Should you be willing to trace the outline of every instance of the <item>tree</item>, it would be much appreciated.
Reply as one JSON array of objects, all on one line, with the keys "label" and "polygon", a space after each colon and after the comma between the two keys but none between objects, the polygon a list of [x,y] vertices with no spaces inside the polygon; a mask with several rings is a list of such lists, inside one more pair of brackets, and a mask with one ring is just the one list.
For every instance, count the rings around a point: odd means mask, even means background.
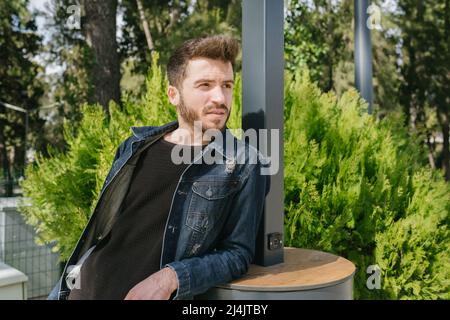
[{"label": "tree", "polygon": [[117,0],[87,0],[83,1],[85,13],[84,29],[86,42],[93,52],[94,62],[91,71],[91,76],[94,89],[94,101],[102,105],[106,114],[109,114],[109,101],[112,100],[120,105],[120,67],[116,41],[116,22]]},{"label": "tree", "polygon": [[[56,88],[52,94],[54,99],[63,103],[62,115],[71,121],[80,121],[79,109],[82,103],[99,103],[107,115],[109,111],[108,106],[110,100],[120,104],[120,63],[116,39],[116,24],[117,0],[100,1],[68,0],[51,0],[46,17],[46,25],[51,35],[51,39],[43,50],[48,53],[47,63],[62,66],[61,70],[54,80]],[[69,18],[74,13],[67,10],[73,6],[79,8],[80,18],[80,27],[69,27],[67,23]]]},{"label": "tree", "polygon": [[[144,20],[147,23],[153,49],[158,52],[160,56],[159,62],[163,67],[167,64],[170,54],[184,41],[190,38],[213,34],[225,33],[240,39],[241,21],[241,0],[226,1],[222,0],[175,0],[171,1],[157,0],[125,0],[120,3],[124,21],[123,36],[119,43],[121,57],[122,61],[133,60],[135,66],[133,72],[137,74],[145,74],[152,61],[149,49],[143,49],[149,47],[149,39],[146,35]],[[138,2],[142,2],[142,11],[138,7]],[[240,70],[240,64],[238,60],[236,71]]]},{"label": "tree", "polygon": [[84,33],[81,27],[83,20],[82,15],[80,28],[69,28],[66,24],[71,13],[67,10],[72,5],[81,8],[81,4],[80,0],[51,0],[48,4],[46,11],[40,13],[45,19],[45,26],[50,38],[41,49],[42,54],[45,58],[45,61],[48,66],[57,66],[56,71],[46,74],[47,81],[50,83],[52,90],[48,90],[48,101],[55,101],[60,103],[59,115],[55,120],[53,125],[54,129],[53,141],[52,145],[62,151],[65,147],[65,143],[63,135],[63,119],[73,123],[75,129],[81,118],[81,105],[87,102],[94,103],[94,88],[91,77],[92,64],[94,60],[92,50],[86,43]]},{"label": "tree", "polygon": [[431,142],[435,140],[435,132],[436,128],[441,132],[442,140],[442,149],[436,157],[436,166],[443,168],[445,179],[450,180],[449,120],[450,114],[450,52],[449,47],[450,43],[449,30],[450,8],[449,1],[434,1],[400,0],[398,4],[400,10],[394,18],[401,29],[403,42],[401,74],[403,78],[399,91],[404,112],[407,116],[406,120],[414,130],[423,136],[429,146],[431,156],[436,150],[436,145]]},{"label": "tree", "polygon": [[145,16],[144,7],[143,9],[142,1],[140,0],[136,0],[137,6],[139,12],[139,16],[142,24],[147,42],[149,50],[152,51],[154,50],[154,46],[153,41],[149,28],[147,20]]},{"label": "tree", "polygon": [[[42,81],[42,67],[33,59],[39,50],[41,39],[36,32],[36,25],[34,16],[27,9],[28,1],[23,0],[19,1],[0,1],[0,102],[18,106],[29,111],[37,108],[39,101],[43,94],[44,85]],[[23,170],[25,150],[25,117],[23,113],[0,106],[0,157],[3,169],[3,176],[7,180]],[[30,117],[31,132],[39,132],[43,125],[43,121],[39,120],[37,113],[32,113]],[[37,137],[29,133],[27,138]]]},{"label": "tree", "polygon": [[[288,4],[288,10],[285,29],[285,43],[286,65],[289,70],[295,70],[299,65],[308,68],[313,81],[316,81],[321,89],[326,92],[333,90],[339,95],[355,85],[354,78],[354,1],[350,0],[330,1],[317,0],[313,1],[299,0],[290,0]],[[396,66],[396,56],[395,52],[397,39],[391,34],[396,27],[388,18],[388,12],[383,12],[382,29],[371,31],[373,55],[374,104],[378,115],[382,116],[388,111],[396,110],[398,103],[398,93],[396,89],[399,85],[399,76]],[[380,5],[380,1],[372,1],[372,3]]]},{"label": "tree", "polygon": [[322,90],[327,91],[336,90],[336,76],[335,72],[339,63],[345,60],[351,60],[352,46],[352,36],[353,31],[351,25],[353,15],[352,8],[352,1],[346,0],[333,3],[329,1],[317,0],[313,1],[297,0],[293,0],[289,2],[289,9],[286,21],[285,33],[287,68],[291,71],[295,70],[298,65],[307,67],[310,71],[312,79],[317,82]]}]

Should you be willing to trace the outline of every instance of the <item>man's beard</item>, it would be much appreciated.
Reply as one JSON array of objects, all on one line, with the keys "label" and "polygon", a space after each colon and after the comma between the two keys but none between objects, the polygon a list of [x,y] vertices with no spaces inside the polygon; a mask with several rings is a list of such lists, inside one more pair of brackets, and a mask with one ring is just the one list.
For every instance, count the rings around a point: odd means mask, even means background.
[{"label": "man's beard", "polygon": [[[182,96],[180,96],[180,102],[177,107],[180,115],[186,123],[187,123],[192,127],[194,126],[194,122],[196,121],[200,121],[200,118],[198,114],[191,109],[187,108],[184,102],[184,100]],[[222,109],[227,113],[227,117],[222,127],[216,129],[222,130],[225,126],[230,116],[230,111],[229,113],[228,109],[225,104],[223,104],[218,107],[218,109]],[[216,107],[207,107],[202,110],[202,114],[205,115],[213,109],[216,109]],[[209,128],[205,127],[205,125],[202,121],[202,132],[212,128]]]}]

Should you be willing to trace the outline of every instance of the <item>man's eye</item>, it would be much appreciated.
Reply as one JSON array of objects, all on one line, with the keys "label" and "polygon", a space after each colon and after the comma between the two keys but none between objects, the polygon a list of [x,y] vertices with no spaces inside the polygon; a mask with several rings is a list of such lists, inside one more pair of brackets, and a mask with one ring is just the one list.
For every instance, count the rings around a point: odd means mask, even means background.
[{"label": "man's eye", "polygon": [[203,87],[209,87],[209,84],[208,83],[204,83],[199,86]]},{"label": "man's eye", "polygon": [[232,87],[232,85],[228,84],[224,85],[225,88],[227,88],[231,89]]}]

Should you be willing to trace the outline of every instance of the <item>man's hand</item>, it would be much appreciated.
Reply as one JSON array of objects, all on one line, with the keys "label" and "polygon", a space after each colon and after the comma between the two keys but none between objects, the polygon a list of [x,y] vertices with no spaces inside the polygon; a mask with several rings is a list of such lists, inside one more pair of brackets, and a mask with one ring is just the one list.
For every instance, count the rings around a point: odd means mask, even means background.
[{"label": "man's hand", "polygon": [[170,268],[166,267],[153,274],[133,287],[128,293],[124,300],[168,300],[173,292],[178,288],[178,281],[177,276],[175,271]]}]

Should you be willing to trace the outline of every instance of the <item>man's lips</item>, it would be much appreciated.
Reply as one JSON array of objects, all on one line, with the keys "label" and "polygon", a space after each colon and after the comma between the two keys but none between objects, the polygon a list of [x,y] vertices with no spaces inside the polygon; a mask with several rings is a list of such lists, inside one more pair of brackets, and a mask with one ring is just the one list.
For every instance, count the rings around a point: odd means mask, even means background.
[{"label": "man's lips", "polygon": [[214,110],[209,112],[206,114],[211,114],[224,115],[226,112],[223,110]]}]

